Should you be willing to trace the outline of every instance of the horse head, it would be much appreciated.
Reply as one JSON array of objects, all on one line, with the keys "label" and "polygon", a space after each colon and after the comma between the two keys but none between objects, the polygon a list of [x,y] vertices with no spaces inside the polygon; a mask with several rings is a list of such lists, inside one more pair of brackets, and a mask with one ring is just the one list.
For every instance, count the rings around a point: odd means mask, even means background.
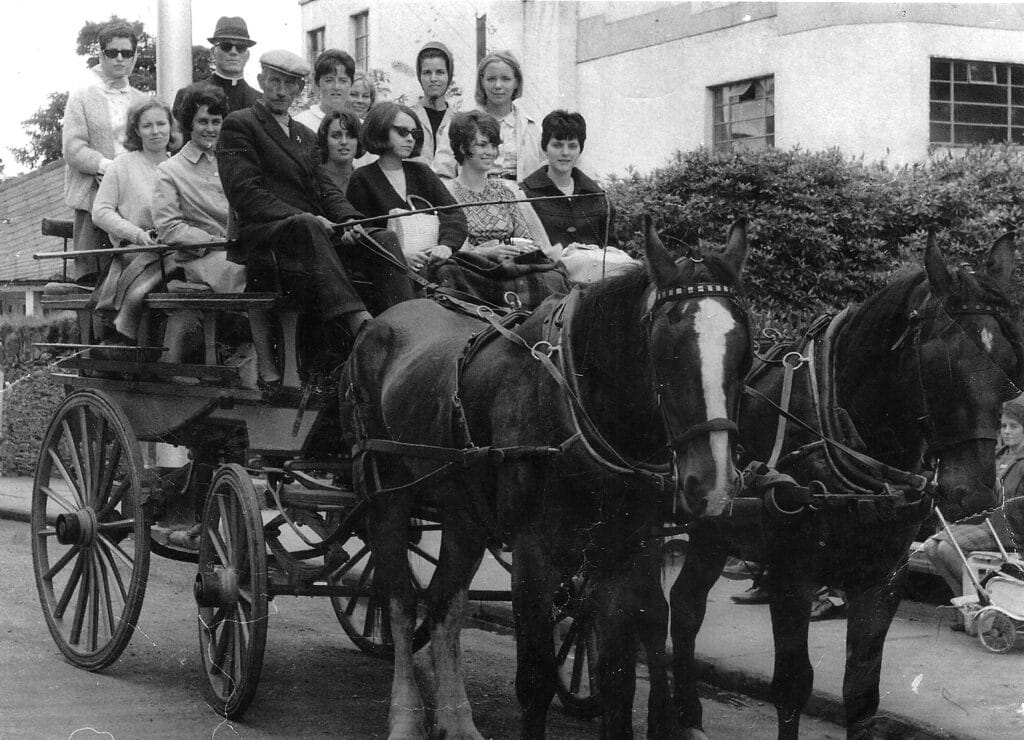
[{"label": "horse head", "polygon": [[917,345],[916,358],[910,357],[911,372],[920,378],[915,399],[927,446],[926,455],[936,463],[939,504],[952,511],[972,512],[992,504],[994,473],[994,454],[1002,403],[1021,393],[1024,358],[1020,333],[1011,318],[1011,308],[1005,293],[1014,267],[1014,233],[996,239],[989,251],[983,269],[976,273],[966,268],[950,269],[930,232],[924,260],[927,282],[918,289],[924,295],[912,323]]},{"label": "horse head", "polygon": [[672,456],[672,470],[675,486],[673,509],[685,518],[720,515],[739,484],[734,462],[735,421],[744,380],[752,361],[750,318],[743,297],[740,275],[748,248],[745,218],[733,223],[723,252],[692,254],[675,261],[665,249],[649,217],[645,221],[647,267],[651,283],[644,320],[648,329],[650,372]]}]

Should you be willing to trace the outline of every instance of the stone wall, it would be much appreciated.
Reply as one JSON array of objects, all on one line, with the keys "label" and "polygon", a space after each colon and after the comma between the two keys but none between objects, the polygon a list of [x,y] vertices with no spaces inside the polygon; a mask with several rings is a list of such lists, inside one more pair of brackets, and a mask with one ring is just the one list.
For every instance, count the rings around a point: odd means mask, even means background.
[{"label": "stone wall", "polygon": [[77,341],[77,328],[72,318],[47,318],[38,320],[26,319],[10,323],[0,323],[0,364],[4,377],[3,405],[0,414],[0,475],[9,476],[33,475],[41,441],[53,412],[64,396],[63,388],[50,380],[50,368],[55,358],[52,350],[35,346],[38,342],[69,343]]}]

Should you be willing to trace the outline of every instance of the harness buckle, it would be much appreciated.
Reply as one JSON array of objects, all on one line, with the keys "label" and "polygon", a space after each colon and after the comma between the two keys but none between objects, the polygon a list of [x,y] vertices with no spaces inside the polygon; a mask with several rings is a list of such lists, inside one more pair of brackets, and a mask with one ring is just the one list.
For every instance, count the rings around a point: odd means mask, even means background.
[{"label": "harness buckle", "polygon": [[513,291],[506,291],[503,296],[503,298],[508,306],[514,311],[518,311],[522,310],[522,301],[519,295]]},{"label": "harness buckle", "polygon": [[531,354],[533,358],[539,360],[543,357],[550,359],[556,352],[560,351],[560,345],[552,345],[548,340],[540,340],[533,345],[530,349]]},{"label": "harness buckle", "polygon": [[796,351],[790,351],[783,356],[781,363],[787,368],[794,371],[811,361],[810,358],[802,355]]}]

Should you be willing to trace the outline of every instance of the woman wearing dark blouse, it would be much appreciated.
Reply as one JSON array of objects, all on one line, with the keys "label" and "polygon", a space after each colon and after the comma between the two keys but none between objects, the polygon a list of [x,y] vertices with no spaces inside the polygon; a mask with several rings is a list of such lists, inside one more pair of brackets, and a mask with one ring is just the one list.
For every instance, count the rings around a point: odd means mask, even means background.
[{"label": "woman wearing dark blouse", "polygon": [[[380,156],[376,162],[356,169],[350,177],[347,191],[348,199],[354,207],[368,217],[382,216],[379,225],[383,227],[387,216],[392,209],[404,210],[455,204],[455,200],[437,175],[426,164],[408,160],[417,156],[424,137],[417,118],[409,107],[389,102],[372,107],[364,122],[360,136],[364,150]],[[406,259],[414,269],[421,270],[428,262],[446,260],[463,245],[467,236],[466,219],[460,208],[438,212],[439,232],[436,245],[430,245],[411,253],[406,250]]]},{"label": "woman wearing dark blouse", "polygon": [[541,146],[547,157],[548,162],[525,178],[521,186],[529,198],[549,196],[584,196],[537,202],[532,204],[545,229],[551,244],[565,247],[572,243],[592,244],[604,247],[614,243],[613,224],[614,212],[599,186],[575,166],[583,150],[586,139],[586,121],[579,113],[556,110],[545,116],[542,122]]}]

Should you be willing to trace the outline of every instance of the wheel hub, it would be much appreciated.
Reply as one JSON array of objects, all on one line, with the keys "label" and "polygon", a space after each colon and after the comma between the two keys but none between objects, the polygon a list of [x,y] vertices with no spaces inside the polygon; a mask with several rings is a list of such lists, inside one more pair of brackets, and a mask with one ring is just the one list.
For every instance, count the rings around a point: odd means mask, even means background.
[{"label": "wheel hub", "polygon": [[97,531],[97,518],[94,510],[90,507],[84,507],[73,514],[61,513],[56,520],[56,534],[58,542],[63,545],[76,545],[90,546],[95,539]]},{"label": "wheel hub", "polygon": [[194,597],[199,607],[221,607],[230,606],[238,602],[239,595],[238,578],[236,570],[230,566],[226,568],[218,568],[211,572],[201,572],[197,574],[194,584]]}]

